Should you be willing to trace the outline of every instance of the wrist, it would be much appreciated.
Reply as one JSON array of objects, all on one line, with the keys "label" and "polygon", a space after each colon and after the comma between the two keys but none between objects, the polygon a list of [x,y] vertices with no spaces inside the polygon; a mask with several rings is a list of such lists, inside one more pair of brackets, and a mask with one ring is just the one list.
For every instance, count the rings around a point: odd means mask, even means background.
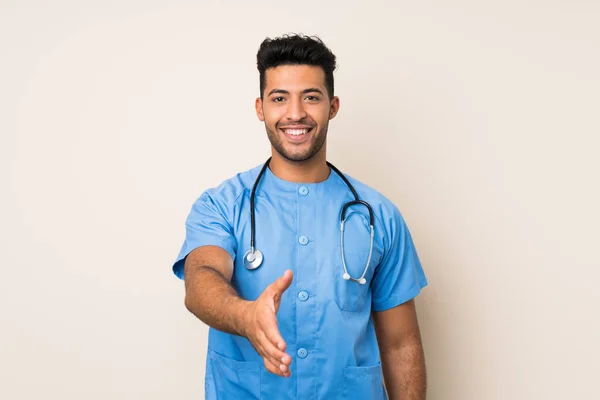
[{"label": "wrist", "polygon": [[239,335],[247,338],[248,334],[251,324],[251,318],[252,314],[251,310],[254,302],[245,300],[242,300],[239,305],[236,306],[237,311],[236,320],[237,320],[238,332]]}]

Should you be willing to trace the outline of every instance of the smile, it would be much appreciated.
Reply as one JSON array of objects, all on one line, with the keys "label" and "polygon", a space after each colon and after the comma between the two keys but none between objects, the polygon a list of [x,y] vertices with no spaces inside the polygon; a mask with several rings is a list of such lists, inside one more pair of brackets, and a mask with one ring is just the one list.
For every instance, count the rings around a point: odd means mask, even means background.
[{"label": "smile", "polygon": [[315,128],[309,127],[294,127],[292,128],[280,128],[280,131],[284,133],[287,136],[291,138],[299,138],[306,135],[311,132]]},{"label": "smile", "polygon": [[310,129],[282,129],[286,134],[296,136],[303,135],[309,132]]}]

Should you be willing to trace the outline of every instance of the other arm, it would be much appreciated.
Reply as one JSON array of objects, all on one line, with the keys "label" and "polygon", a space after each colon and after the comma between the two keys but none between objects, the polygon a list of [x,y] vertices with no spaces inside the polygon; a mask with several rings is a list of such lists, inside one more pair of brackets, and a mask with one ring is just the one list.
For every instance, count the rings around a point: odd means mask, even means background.
[{"label": "other arm", "polygon": [[414,301],[410,300],[396,307],[383,311],[372,313],[379,346],[385,384],[390,400],[426,400],[426,370],[424,354]]}]

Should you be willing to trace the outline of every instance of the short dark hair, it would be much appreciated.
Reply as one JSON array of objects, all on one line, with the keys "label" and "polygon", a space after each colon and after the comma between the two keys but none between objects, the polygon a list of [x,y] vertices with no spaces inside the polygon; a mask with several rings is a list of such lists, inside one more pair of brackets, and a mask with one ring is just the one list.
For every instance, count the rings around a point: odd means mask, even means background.
[{"label": "short dark hair", "polygon": [[257,66],[259,73],[260,95],[262,100],[266,84],[266,79],[265,74],[266,70],[282,65],[308,65],[321,67],[325,75],[325,86],[331,99],[334,95],[334,81],[333,72],[336,68],[336,57],[318,36],[308,36],[300,34],[292,34],[272,39],[266,38],[260,45],[257,55]]}]

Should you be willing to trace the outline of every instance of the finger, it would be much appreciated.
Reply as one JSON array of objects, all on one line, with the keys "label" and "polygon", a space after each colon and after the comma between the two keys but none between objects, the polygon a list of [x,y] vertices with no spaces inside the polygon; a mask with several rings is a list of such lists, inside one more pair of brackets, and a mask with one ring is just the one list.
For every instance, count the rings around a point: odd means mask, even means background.
[{"label": "finger", "polygon": [[268,295],[267,303],[270,309],[275,313],[278,311],[282,295],[290,286],[293,279],[293,272],[290,270],[286,270],[283,276],[279,278],[270,285],[269,297]]},{"label": "finger", "polygon": [[269,358],[265,358],[263,359],[265,367],[268,371],[279,376],[283,376],[285,377],[287,373],[281,370],[281,369],[278,364],[273,363]]},{"label": "finger", "polygon": [[275,280],[271,285],[271,286],[274,291],[280,295],[290,286],[293,278],[293,272],[289,269],[284,272],[284,275]]},{"label": "finger", "polygon": [[265,366],[268,371],[274,374],[281,375],[284,373],[267,358],[263,358],[263,361]]},{"label": "finger", "polygon": [[275,359],[266,351],[262,345],[257,345],[256,348],[258,352],[261,356],[268,370],[273,373],[279,373],[279,372],[283,373],[283,372],[280,367],[281,363],[279,362]]},{"label": "finger", "polygon": [[289,372],[289,368],[288,366],[284,364],[280,364],[279,369],[280,367],[281,372],[285,375],[286,374]]},{"label": "finger", "polygon": [[[274,356],[271,350],[272,346],[264,336],[261,340],[261,344],[259,344],[256,348],[261,357],[266,360],[269,360],[273,365],[278,366],[282,363],[281,362],[277,357],[278,356]],[[265,346],[269,346],[268,348]]]},{"label": "finger", "polygon": [[289,378],[291,375],[291,370],[286,366],[282,364],[280,364],[278,368],[269,360],[264,360],[265,364],[265,367],[271,372],[279,376],[286,377],[284,378]]},{"label": "finger", "polygon": [[264,316],[262,320],[260,320],[260,326],[266,337],[269,341],[281,351],[285,351],[286,347],[286,343],[281,336],[277,324],[277,320],[274,314],[267,311]]},{"label": "finger", "polygon": [[276,365],[284,364],[285,366],[290,365],[292,360],[290,356],[284,352],[280,350],[270,342],[263,332],[259,340],[261,340],[260,345],[262,350],[261,355],[264,357],[269,357],[272,362]]}]

